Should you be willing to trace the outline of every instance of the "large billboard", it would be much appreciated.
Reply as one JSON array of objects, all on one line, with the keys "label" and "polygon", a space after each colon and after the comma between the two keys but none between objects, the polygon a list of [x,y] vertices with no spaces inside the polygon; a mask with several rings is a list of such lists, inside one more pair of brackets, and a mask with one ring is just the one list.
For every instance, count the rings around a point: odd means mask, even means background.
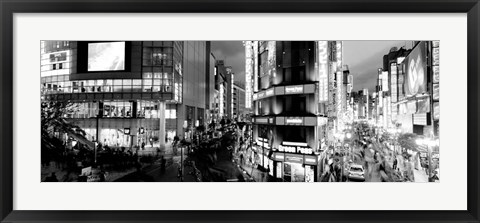
[{"label": "large billboard", "polygon": [[405,72],[404,91],[407,96],[412,96],[426,92],[427,88],[426,87],[427,78],[426,61],[426,51],[425,42],[420,42],[404,60],[405,68]]},{"label": "large billboard", "polygon": [[107,42],[103,43],[88,43],[88,71],[110,71],[125,70],[125,42]]}]

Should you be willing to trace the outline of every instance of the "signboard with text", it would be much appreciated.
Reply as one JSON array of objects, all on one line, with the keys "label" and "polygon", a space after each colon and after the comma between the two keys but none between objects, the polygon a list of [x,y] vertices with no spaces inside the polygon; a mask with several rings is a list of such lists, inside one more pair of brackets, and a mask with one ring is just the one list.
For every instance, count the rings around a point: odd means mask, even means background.
[{"label": "signboard with text", "polygon": [[295,86],[286,86],[285,89],[285,94],[298,94],[303,93],[303,85],[297,85]]},{"label": "signboard with text", "polygon": [[414,114],[413,117],[413,124],[416,125],[421,125],[426,126],[427,124],[427,115],[426,113],[423,113],[419,114]]}]

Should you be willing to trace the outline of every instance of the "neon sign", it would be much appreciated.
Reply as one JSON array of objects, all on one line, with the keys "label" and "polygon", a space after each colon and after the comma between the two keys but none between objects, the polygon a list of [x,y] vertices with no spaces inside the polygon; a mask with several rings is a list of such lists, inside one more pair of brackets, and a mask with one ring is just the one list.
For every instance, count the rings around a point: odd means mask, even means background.
[{"label": "neon sign", "polygon": [[287,117],[286,120],[286,124],[303,124],[303,119],[299,117]]},{"label": "neon sign", "polygon": [[303,93],[303,86],[288,86],[286,87],[285,88],[285,92],[286,94],[290,94]]}]

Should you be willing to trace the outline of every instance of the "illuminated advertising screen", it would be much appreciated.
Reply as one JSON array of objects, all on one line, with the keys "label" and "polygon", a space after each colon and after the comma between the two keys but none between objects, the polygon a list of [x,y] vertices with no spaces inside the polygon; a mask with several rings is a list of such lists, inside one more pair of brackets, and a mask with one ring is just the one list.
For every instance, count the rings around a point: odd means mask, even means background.
[{"label": "illuminated advertising screen", "polygon": [[106,42],[102,43],[88,43],[88,67],[87,71],[112,71],[125,70],[125,42]]},{"label": "illuminated advertising screen", "polygon": [[412,96],[424,93],[426,90],[427,75],[426,64],[426,51],[425,42],[420,42],[404,60],[405,66],[405,83],[404,88],[406,96]]}]

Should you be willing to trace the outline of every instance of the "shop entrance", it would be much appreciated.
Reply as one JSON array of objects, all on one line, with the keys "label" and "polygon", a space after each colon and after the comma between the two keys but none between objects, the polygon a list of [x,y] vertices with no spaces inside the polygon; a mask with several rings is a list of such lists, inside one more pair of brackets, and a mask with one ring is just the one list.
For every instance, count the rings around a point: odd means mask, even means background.
[{"label": "shop entrance", "polygon": [[314,182],[314,166],[301,164],[299,163],[293,163],[285,162],[284,165],[284,171],[283,180],[286,182]]}]

